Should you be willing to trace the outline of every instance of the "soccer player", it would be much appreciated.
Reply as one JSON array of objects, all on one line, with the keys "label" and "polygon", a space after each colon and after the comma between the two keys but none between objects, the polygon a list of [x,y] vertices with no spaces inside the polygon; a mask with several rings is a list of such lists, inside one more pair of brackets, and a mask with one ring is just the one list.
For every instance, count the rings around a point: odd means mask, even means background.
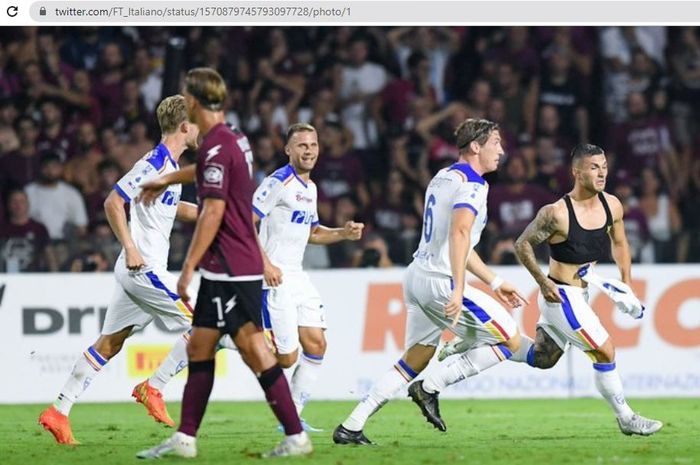
[{"label": "soccer player", "polygon": [[[621,432],[627,435],[652,435],[663,427],[662,422],[646,418],[634,413],[625,400],[621,379],[616,368],[614,345],[593,309],[589,306],[587,285],[579,276],[578,271],[583,265],[596,262],[607,257],[612,245],[613,258],[619,269],[622,282],[631,285],[631,259],[623,221],[623,206],[616,197],[604,192],[608,170],[605,153],[600,147],[589,144],[579,144],[571,151],[572,171],[575,181],[572,191],[556,202],[540,209],[536,217],[516,241],[516,254],[540,287],[541,293],[538,301],[541,314],[537,327],[534,345],[528,349],[528,358],[531,365],[544,369],[553,367],[570,344],[584,351],[593,361],[595,386],[614,411]],[[551,254],[548,276],[542,272],[536,260],[533,247],[545,241],[549,244]]]},{"label": "soccer player", "polygon": [[[263,251],[265,283],[263,293],[262,311],[264,327],[281,366],[288,368],[300,361],[293,373],[291,388],[293,400],[299,415],[310,397],[312,388],[317,382],[326,347],[324,332],[326,327],[325,311],[319,295],[308,276],[302,269],[302,261],[307,243],[330,244],[345,240],[360,240],[364,224],[349,221],[341,228],[328,228],[319,224],[317,209],[317,188],[309,176],[318,159],[319,149],[317,130],[309,124],[297,123],[288,128],[285,150],[290,162],[267,177],[258,188],[253,197],[254,221],[260,221],[260,239]],[[320,431],[309,426],[301,420],[306,431]],[[298,353],[300,343],[302,350],[301,358]]]},{"label": "soccer player", "polygon": [[[73,405],[104,367],[120,350],[125,340],[135,331],[148,325],[154,318],[159,318],[170,330],[181,329],[185,338],[190,327],[192,312],[188,303],[175,293],[177,280],[167,269],[169,239],[174,220],[195,221],[197,214],[196,206],[179,200],[182,186],[176,184],[160,194],[153,205],[147,206],[132,201],[140,193],[140,183],[178,169],[177,161],[186,148],[195,148],[199,129],[189,122],[184,96],[176,95],[164,99],[157,108],[157,116],[162,132],[162,140],[154,149],[137,162],[129,172],[117,182],[105,202],[105,211],[111,227],[123,247],[115,265],[114,271],[117,282],[113,296],[108,308],[100,337],[76,361],[70,376],[53,405],[44,410],[39,418],[39,423],[54,436],[57,442],[63,444],[77,444],[72,432],[68,416]],[[142,393],[149,399],[141,399],[154,414],[163,416],[164,404],[158,392],[145,385],[140,385]],[[130,204],[131,220],[128,224],[124,206]]]},{"label": "soccer player", "polygon": [[[252,216],[252,198],[254,190],[252,163],[253,157],[248,140],[241,131],[229,128],[224,122],[223,106],[227,92],[223,78],[212,68],[194,68],[187,73],[184,93],[190,121],[197,125],[203,137],[197,156],[196,170],[197,192],[200,203],[200,212],[192,239],[177,286],[177,294],[185,301],[189,301],[188,286],[193,276],[195,267],[199,266],[201,280],[195,308],[192,333],[187,348],[189,363],[188,379],[183,394],[181,421],[177,432],[161,444],[136,454],[140,458],[157,458],[169,454],[185,457],[196,457],[196,435],[204,415],[214,381],[215,351],[221,334],[230,334],[244,361],[256,375],[271,408],[285,430],[286,438],[264,457],[310,454],[312,450],[310,439],[302,427],[282,369],[265,342],[261,318],[263,264]],[[181,175],[188,177],[191,170]]]},{"label": "soccer player", "polygon": [[[458,162],[439,171],[426,189],[424,219],[420,244],[405,274],[403,282],[404,298],[407,308],[406,351],[398,363],[378,381],[345,421],[334,430],[333,439],[336,444],[372,444],[362,431],[368,418],[425,368],[434,354],[443,330],[448,329],[468,342],[470,349],[460,357],[449,374],[460,379],[476,374],[508,359],[525,360],[527,353],[520,349],[522,339],[515,322],[506,309],[485,293],[466,284],[465,268],[492,287],[501,301],[514,307],[525,300],[516,289],[489,269],[474,250],[486,225],[488,185],[482,175],[496,170],[503,151],[497,124],[483,119],[466,119],[455,132],[460,154]],[[410,385],[409,394],[432,424],[443,432],[446,428],[440,417],[435,386],[427,386],[422,381]]]}]

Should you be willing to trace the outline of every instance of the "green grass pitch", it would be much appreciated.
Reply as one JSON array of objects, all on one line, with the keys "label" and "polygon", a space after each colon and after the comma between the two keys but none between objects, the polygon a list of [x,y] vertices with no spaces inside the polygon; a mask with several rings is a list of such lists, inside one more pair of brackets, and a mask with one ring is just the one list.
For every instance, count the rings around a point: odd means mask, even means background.
[{"label": "green grass pitch", "polygon": [[[369,438],[378,443],[375,447],[335,446],[331,439],[332,429],[353,409],[353,402],[311,402],[304,415],[311,425],[325,428],[325,432],[312,435],[315,451],[312,457],[270,460],[289,464],[324,465],[377,465],[386,464],[419,465],[461,463],[479,465],[506,464],[597,464],[648,464],[671,465],[700,464],[700,399],[633,399],[630,404],[642,414],[663,420],[666,426],[653,437],[628,437],[621,434],[607,405],[600,399],[567,400],[444,400],[441,404],[442,415],[448,426],[448,433],[440,433],[425,422],[414,404],[404,400],[391,402],[369,421],[365,431]],[[142,406],[135,404],[77,404],[71,415],[74,434],[83,445],[75,447],[57,446],[50,435],[35,422],[43,406],[38,405],[0,406],[0,465],[118,465],[142,462],[133,457],[138,450],[157,444],[173,431],[157,424],[147,416]],[[198,439],[199,457],[193,461],[173,458],[163,459],[166,463],[227,464],[260,464],[257,453],[271,448],[282,436],[276,432],[276,422],[265,403],[214,402],[210,404]],[[173,418],[179,418],[179,403],[169,405]]]}]

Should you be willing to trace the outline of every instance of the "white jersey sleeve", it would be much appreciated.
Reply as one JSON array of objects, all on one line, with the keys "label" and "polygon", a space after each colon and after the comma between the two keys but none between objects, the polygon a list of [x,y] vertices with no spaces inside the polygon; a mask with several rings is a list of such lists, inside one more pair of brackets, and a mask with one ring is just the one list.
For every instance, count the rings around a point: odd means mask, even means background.
[{"label": "white jersey sleeve", "polygon": [[480,211],[482,210],[486,203],[488,188],[483,184],[472,182],[463,182],[456,191],[455,194],[452,209],[468,208],[473,212],[475,216],[478,216]]},{"label": "white jersey sleeve", "polygon": [[127,173],[115,184],[114,188],[121,197],[128,203],[140,194],[142,185],[147,182],[156,178],[160,175],[159,171],[150,163],[144,159],[141,159],[133,166],[131,170]]},{"label": "white jersey sleeve", "polygon": [[265,218],[278,203],[284,191],[284,185],[282,181],[274,177],[271,176],[266,178],[256,190],[253,197],[253,211],[257,214],[260,219]]}]

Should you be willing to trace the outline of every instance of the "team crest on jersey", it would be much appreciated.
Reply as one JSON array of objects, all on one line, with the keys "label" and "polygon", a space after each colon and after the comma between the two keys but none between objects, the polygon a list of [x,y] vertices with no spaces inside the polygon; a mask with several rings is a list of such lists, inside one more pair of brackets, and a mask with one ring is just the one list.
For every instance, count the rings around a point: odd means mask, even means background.
[{"label": "team crest on jersey", "polygon": [[223,186],[224,167],[222,165],[214,163],[208,163],[205,167],[203,174],[203,185],[210,187],[217,187],[219,188]]}]

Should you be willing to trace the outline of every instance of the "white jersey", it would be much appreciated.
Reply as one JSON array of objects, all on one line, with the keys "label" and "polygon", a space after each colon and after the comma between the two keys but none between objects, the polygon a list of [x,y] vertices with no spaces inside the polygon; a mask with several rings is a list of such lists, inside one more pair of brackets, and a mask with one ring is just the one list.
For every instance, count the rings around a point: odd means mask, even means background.
[{"label": "white jersey", "polygon": [[141,191],[141,185],[164,174],[180,169],[166,147],[161,143],[134,165],[131,170],[115,184],[114,189],[130,206],[130,232],[137,248],[148,267],[154,267],[167,268],[167,263],[170,241],[170,236],[176,214],[181,192],[181,184],[170,185],[155,201],[152,205],[148,206],[133,201]]},{"label": "white jersey", "polygon": [[311,228],[319,224],[317,209],[317,187],[312,181],[305,183],[296,173],[292,165],[286,165],[267,177],[257,189],[253,198],[253,211],[261,218],[260,235],[261,244],[265,252],[272,263],[283,270],[292,271],[302,270],[302,262],[305,250],[310,234]]},{"label": "white jersey", "polygon": [[413,263],[423,271],[448,277],[452,275],[449,256],[449,239],[453,210],[461,208],[467,208],[473,211],[476,216],[471,232],[469,253],[479,242],[487,220],[487,205],[488,183],[466,163],[457,163],[439,171],[432,179],[426,191],[424,218],[420,244],[414,255]]}]

